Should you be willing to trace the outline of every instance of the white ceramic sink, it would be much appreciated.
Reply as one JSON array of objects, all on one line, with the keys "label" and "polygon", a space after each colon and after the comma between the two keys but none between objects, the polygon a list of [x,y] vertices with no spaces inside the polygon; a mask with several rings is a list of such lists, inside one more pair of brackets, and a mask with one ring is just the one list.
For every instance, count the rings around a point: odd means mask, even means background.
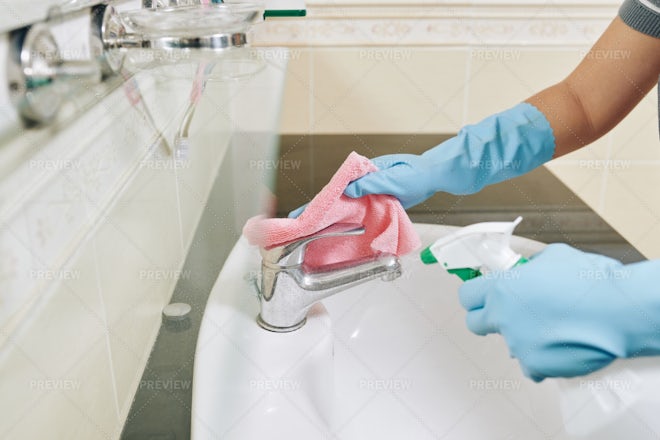
[{"label": "white ceramic sink", "polygon": [[[230,255],[211,293],[198,339],[193,384],[192,435],[193,439],[375,439],[568,439],[572,415],[562,416],[558,383],[550,379],[538,384],[525,378],[499,335],[480,337],[469,332],[464,324],[465,314],[458,301],[457,290],[461,281],[436,265],[424,266],[416,253],[402,258],[403,275],[393,282],[371,281],[327,299],[313,308],[304,327],[296,332],[280,334],[263,330],[254,322],[260,308],[252,280],[259,269],[260,260],[258,251],[241,238]],[[421,225],[416,227],[425,246],[454,230],[451,226]],[[513,236],[512,247],[525,256],[542,249],[541,243]],[[623,438],[609,428],[593,434],[592,438]]]}]

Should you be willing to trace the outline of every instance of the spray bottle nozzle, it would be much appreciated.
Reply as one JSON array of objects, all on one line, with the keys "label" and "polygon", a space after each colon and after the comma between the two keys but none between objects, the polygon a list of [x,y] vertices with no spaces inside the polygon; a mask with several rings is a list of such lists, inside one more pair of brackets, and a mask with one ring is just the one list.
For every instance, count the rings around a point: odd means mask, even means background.
[{"label": "spray bottle nozzle", "polygon": [[518,217],[512,222],[488,222],[475,224],[462,228],[448,236],[442,238],[423,250],[420,255],[421,259],[424,264],[440,263],[448,272],[456,275],[465,281],[480,276],[482,271],[505,270],[527,261],[521,255],[514,252],[509,245],[511,236],[516,226],[522,221],[522,217]]}]

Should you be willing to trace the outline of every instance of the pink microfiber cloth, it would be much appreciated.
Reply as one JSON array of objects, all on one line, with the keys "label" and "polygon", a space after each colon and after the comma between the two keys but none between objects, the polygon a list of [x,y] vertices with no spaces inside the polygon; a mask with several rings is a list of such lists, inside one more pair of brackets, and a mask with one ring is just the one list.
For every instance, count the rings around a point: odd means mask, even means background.
[{"label": "pink microfiber cloth", "polygon": [[419,247],[421,242],[400,202],[395,197],[388,195],[370,195],[357,198],[351,198],[342,194],[348,184],[370,172],[377,171],[376,166],[367,158],[352,152],[325,187],[314,198],[298,218],[264,218],[260,216],[249,219],[243,229],[243,233],[251,244],[267,248],[286,243],[298,238],[310,235],[337,223],[354,223],[363,225],[367,231],[362,235],[347,237],[336,237],[320,239],[309,243],[305,256],[305,264],[313,269],[326,265],[370,256],[380,253],[403,255]]}]

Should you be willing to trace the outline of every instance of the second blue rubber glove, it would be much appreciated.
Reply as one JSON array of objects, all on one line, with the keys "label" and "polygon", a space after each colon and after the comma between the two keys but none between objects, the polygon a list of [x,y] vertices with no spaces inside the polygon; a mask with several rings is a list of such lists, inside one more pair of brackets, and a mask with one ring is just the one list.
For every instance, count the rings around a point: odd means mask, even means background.
[{"label": "second blue rubber glove", "polygon": [[469,329],[479,335],[498,333],[503,336],[513,357],[517,358],[525,375],[536,381],[549,377],[570,377],[584,375],[606,366],[615,359],[660,354],[660,291],[657,280],[660,270],[660,261],[648,261],[626,265],[608,257],[583,252],[563,244],[552,244],[525,264],[504,272],[488,274],[464,283],[459,290],[460,303],[468,310],[467,323]]},{"label": "second blue rubber glove", "polygon": [[549,123],[543,114],[531,104],[522,103],[508,110],[489,117],[477,124],[466,126],[454,137],[420,155],[396,154],[381,156],[371,160],[380,169],[351,183],[344,192],[348,197],[358,197],[370,194],[388,194],[396,196],[406,209],[420,203],[436,192],[442,191],[458,195],[476,193],[485,186],[522,175],[551,159],[555,149],[555,140]]}]

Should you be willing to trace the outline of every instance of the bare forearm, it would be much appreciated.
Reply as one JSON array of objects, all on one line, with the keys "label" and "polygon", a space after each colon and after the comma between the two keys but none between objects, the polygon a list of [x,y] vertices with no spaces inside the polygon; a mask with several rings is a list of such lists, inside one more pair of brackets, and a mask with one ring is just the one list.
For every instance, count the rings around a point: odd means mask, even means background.
[{"label": "bare forearm", "polygon": [[564,80],[538,93],[526,100],[545,114],[554,132],[556,145],[555,158],[587,145],[605,134],[630,112],[657,82],[660,71],[660,40],[640,33],[630,28],[617,17],[574,71]]},{"label": "bare forearm", "polygon": [[589,111],[585,109],[583,103],[575,92],[565,81],[561,81],[526,100],[543,112],[552,127],[555,138],[555,157],[563,155],[587,145],[602,135],[592,122]]}]

